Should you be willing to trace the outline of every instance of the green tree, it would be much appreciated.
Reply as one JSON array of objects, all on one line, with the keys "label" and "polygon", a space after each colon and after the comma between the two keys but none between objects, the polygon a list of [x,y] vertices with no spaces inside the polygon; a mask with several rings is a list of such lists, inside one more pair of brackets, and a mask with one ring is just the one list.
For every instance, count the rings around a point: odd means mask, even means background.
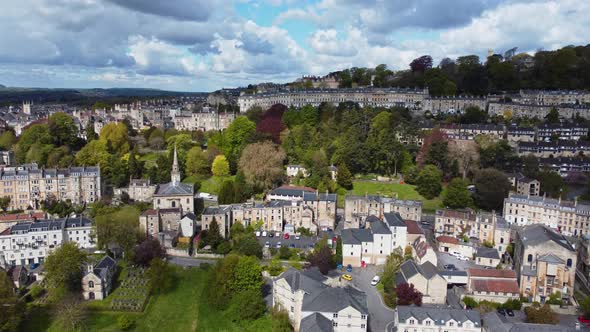
[{"label": "green tree", "polygon": [[26,161],[27,154],[32,145],[36,144],[43,145],[50,145],[53,140],[50,133],[47,125],[43,124],[34,124],[24,130],[15,146],[15,158],[18,163],[25,163]]},{"label": "green tree", "polygon": [[223,241],[223,237],[221,235],[219,225],[215,219],[214,217],[209,226],[209,229],[206,237],[205,244],[210,245],[212,250],[216,250],[217,246]]},{"label": "green tree", "polygon": [[137,220],[139,220],[140,211],[135,206],[126,206],[116,209],[111,208],[99,210],[95,218],[95,225],[98,248],[109,249],[113,245],[121,247],[126,253],[130,253],[139,240],[139,232]]},{"label": "green tree", "polygon": [[263,284],[262,273],[262,269],[257,258],[253,256],[242,256],[236,266],[234,274],[230,281],[229,287],[232,291],[237,293],[250,290],[260,291]]},{"label": "green tree", "polygon": [[61,331],[77,331],[82,330],[85,321],[88,315],[87,308],[81,300],[79,295],[75,293],[66,293],[54,307],[54,318]]},{"label": "green tree", "polygon": [[114,122],[110,122],[103,126],[100,133],[100,140],[104,141],[110,152],[122,155],[128,152],[130,148],[127,126],[121,122],[116,123]]},{"label": "green tree", "polygon": [[49,132],[53,139],[53,143],[58,146],[66,145],[70,147],[74,147],[78,140],[78,129],[72,117],[65,113],[61,112],[57,112],[48,117],[48,126]]},{"label": "green tree", "polygon": [[229,174],[229,164],[225,156],[223,155],[217,155],[214,160],[212,166],[212,172],[214,176],[218,176],[222,177],[230,175]]},{"label": "green tree", "polygon": [[235,192],[234,183],[233,181],[228,179],[223,182],[219,191],[218,196],[218,203],[221,204],[231,204],[236,202],[235,199]]},{"label": "green tree", "polygon": [[553,171],[547,170],[539,172],[537,179],[541,182],[541,186],[540,190],[544,193],[553,198],[557,198],[565,194],[567,190],[567,186],[564,181],[562,177],[557,173]]},{"label": "green tree", "polygon": [[11,196],[2,196],[4,197],[0,197],[0,209],[2,209],[2,211],[7,211],[9,206],[10,206],[11,200]]},{"label": "green tree", "polygon": [[338,167],[338,171],[336,175],[336,181],[338,185],[350,191],[353,187],[353,177],[345,163],[341,163]]},{"label": "green tree", "polygon": [[282,246],[279,248],[279,252],[278,255],[281,260],[288,260],[291,256],[291,250],[286,246]]},{"label": "green tree", "polygon": [[242,291],[233,296],[228,309],[227,312],[232,321],[239,322],[249,321],[254,320],[262,316],[266,310],[266,305],[259,289],[248,289],[250,290]]},{"label": "green tree", "polygon": [[553,123],[551,124],[559,123],[559,114],[558,110],[554,107],[552,107],[549,112],[545,117],[547,123]]},{"label": "green tree", "polygon": [[343,254],[342,249],[343,251],[342,245],[342,241],[341,237],[339,237],[337,238],[336,251],[335,257],[334,259],[337,264],[342,264],[343,262]]},{"label": "green tree", "polygon": [[471,194],[467,188],[468,182],[460,178],[453,178],[449,184],[446,192],[443,199],[443,204],[448,207],[453,209],[464,208],[469,206],[473,203],[472,200]]},{"label": "green tree", "polygon": [[227,158],[231,160],[237,161],[240,153],[248,140],[256,131],[256,124],[244,116],[239,116],[230,124],[223,134],[223,142],[217,145],[224,153]]},{"label": "green tree", "polygon": [[3,269],[0,273],[0,306],[2,306],[2,311],[0,315],[0,331],[17,331],[20,322],[22,318],[22,314],[24,310],[22,303],[18,301],[18,299],[14,291],[14,285],[8,274]]},{"label": "green tree", "polygon": [[151,262],[147,273],[150,283],[150,289],[153,294],[160,294],[165,293],[171,289],[174,285],[174,270],[170,267],[166,261],[160,258],[154,258]]},{"label": "green tree", "polygon": [[84,146],[81,150],[76,153],[76,158],[75,158],[77,165],[84,166],[94,166],[99,165],[102,171],[103,170],[109,167],[110,155],[107,149],[107,145],[106,141],[102,140],[93,140]]},{"label": "green tree", "polygon": [[426,165],[420,172],[418,176],[417,183],[417,191],[423,196],[427,199],[432,199],[438,196],[442,189],[441,182],[442,176],[442,172],[438,170],[437,166],[430,165]]},{"label": "green tree", "polygon": [[474,182],[476,189],[477,204],[482,208],[488,210],[501,210],[504,199],[507,196],[510,189],[510,183],[506,175],[502,172],[491,168],[487,168],[477,172]]},{"label": "green tree", "polygon": [[129,154],[129,158],[127,163],[127,167],[128,173],[130,177],[136,179],[141,178],[142,174],[143,167],[141,163],[137,158],[137,147],[134,147],[130,152]]},{"label": "green tree", "polygon": [[559,320],[556,313],[552,311],[549,305],[545,303],[542,307],[539,303],[532,303],[534,304],[524,309],[526,317],[526,323],[543,324],[553,324],[551,325],[558,324]]},{"label": "green tree", "polygon": [[[262,248],[260,244],[255,236],[253,232],[246,232],[241,234],[234,239],[234,244],[233,248],[235,252],[247,256],[252,256],[262,258]],[[233,227],[232,229],[232,236],[234,236]]]},{"label": "green tree", "polygon": [[45,261],[45,280],[54,288],[66,289],[72,291],[76,291],[81,288],[82,270],[87,258],[86,253],[78,247],[76,243],[72,242],[65,242],[63,244],[48,255]]},{"label": "green tree", "polygon": [[272,188],[281,182],[284,176],[283,163],[286,157],[282,148],[269,141],[251,144],[245,147],[239,162],[239,169],[243,171],[247,182],[255,188],[262,190]]},{"label": "green tree", "polygon": [[487,117],[487,113],[483,110],[476,106],[471,106],[467,108],[466,108],[465,112],[462,117],[461,120],[462,123],[468,123],[466,124],[475,123],[483,123],[486,121]]},{"label": "green tree", "polygon": [[210,164],[206,154],[200,147],[196,146],[187,151],[186,162],[186,174],[190,176],[200,176],[204,177],[208,176],[211,172],[211,164]]},{"label": "green tree", "polygon": [[70,148],[67,146],[60,146],[62,147],[55,148],[48,154],[47,159],[46,166],[53,168],[66,168],[74,164],[75,158],[72,154]]},{"label": "green tree", "polygon": [[5,130],[0,136],[0,149],[7,150],[11,150],[15,144],[16,144],[17,140],[14,133],[10,130]]},{"label": "green tree", "polygon": [[93,140],[95,140],[99,138],[98,134],[95,132],[94,127],[94,120],[90,120],[86,126],[85,129],[85,136],[87,141],[89,142]]}]

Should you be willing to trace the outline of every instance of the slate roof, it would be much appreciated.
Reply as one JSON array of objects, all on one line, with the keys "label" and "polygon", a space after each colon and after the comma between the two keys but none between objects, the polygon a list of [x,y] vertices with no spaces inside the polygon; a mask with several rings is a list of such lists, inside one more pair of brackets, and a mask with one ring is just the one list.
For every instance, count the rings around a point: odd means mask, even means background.
[{"label": "slate roof", "polygon": [[185,183],[181,183],[169,182],[169,183],[158,185],[158,186],[153,196],[170,196],[185,195],[189,195],[194,196],[194,188],[193,184]]},{"label": "slate roof", "polygon": [[332,332],[333,330],[332,321],[328,319],[321,314],[316,312],[306,317],[301,320],[300,325],[299,332]]},{"label": "slate roof", "polygon": [[92,225],[92,221],[90,219],[83,217],[78,217],[74,218],[67,218],[53,219],[41,220],[34,222],[24,222],[18,223],[7,229],[1,235],[16,234],[25,234],[31,232],[45,231],[52,230],[60,230],[65,228],[80,227],[88,227]]},{"label": "slate roof", "polygon": [[365,220],[369,223],[368,225],[370,229],[373,234],[391,234],[391,231],[384,222],[375,217],[376,218],[370,218],[375,216],[370,216]]},{"label": "slate roof", "polygon": [[337,194],[323,193],[316,194],[315,192],[309,192],[303,191],[303,200],[306,201],[323,201],[336,202],[337,200]]},{"label": "slate roof", "polygon": [[408,319],[413,318],[421,322],[428,318],[434,321],[434,325],[438,326],[442,326],[451,319],[461,323],[469,321],[473,323],[475,327],[481,327],[481,317],[479,312],[475,310],[470,310],[454,309],[429,307],[401,306],[397,306],[397,312],[399,321],[405,323]]},{"label": "slate roof", "polygon": [[351,306],[357,310],[362,314],[368,314],[367,301],[367,297],[365,293],[352,287],[339,288],[341,287],[328,287],[316,295],[305,297],[303,302],[302,311],[313,311],[333,313],[348,307]]},{"label": "slate roof", "polygon": [[550,241],[554,242],[564,248],[570,251],[575,251],[571,243],[561,234],[555,232],[549,228],[542,224],[532,224],[525,227],[519,231],[519,236],[521,240],[525,246],[532,246],[541,244]]},{"label": "slate roof", "polygon": [[322,289],[329,287],[321,282],[326,279],[324,276],[323,280],[318,280],[318,275],[312,272],[310,273],[306,270],[301,271],[291,268],[290,268],[281,275],[281,279],[285,279],[285,280],[290,286],[292,291],[301,290],[309,294],[319,293]]},{"label": "slate roof", "polygon": [[476,256],[478,257],[494,259],[500,259],[498,252],[495,248],[479,247],[477,250]]},{"label": "slate roof", "polygon": [[438,269],[430,262],[426,262],[422,265],[418,265],[412,260],[408,260],[403,263],[400,266],[399,272],[396,275],[396,284],[407,283],[409,279],[418,274],[420,274],[426,278],[426,279],[430,279],[438,273]]},{"label": "slate roof", "polygon": [[405,224],[400,214],[396,212],[397,213],[384,213],[384,221],[391,227],[407,227],[406,222]]},{"label": "slate roof", "polygon": [[307,187],[293,186],[280,186],[280,187],[273,189],[270,193],[271,195],[288,196],[293,196],[302,197],[304,194],[304,192],[315,193],[315,189]]},{"label": "slate roof", "polygon": [[373,242],[373,237],[370,229],[345,229],[341,231],[342,244],[361,244],[361,242]]}]

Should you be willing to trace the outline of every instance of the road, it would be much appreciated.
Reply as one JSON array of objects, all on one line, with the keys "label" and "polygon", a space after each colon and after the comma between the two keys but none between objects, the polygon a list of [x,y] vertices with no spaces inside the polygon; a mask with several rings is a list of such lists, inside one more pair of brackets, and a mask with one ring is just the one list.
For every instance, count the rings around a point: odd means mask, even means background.
[{"label": "road", "polygon": [[354,268],[351,274],[353,278],[352,283],[355,287],[365,292],[367,296],[367,302],[369,313],[369,325],[370,331],[376,332],[379,331],[386,331],[386,328],[390,328],[393,327],[394,315],[394,310],[387,307],[383,303],[381,297],[376,287],[370,285],[371,279],[377,274],[381,274],[380,269],[374,266],[369,266],[366,268]]},{"label": "road", "polygon": [[214,259],[205,259],[189,257],[168,256],[167,261],[172,264],[185,267],[198,267],[202,264],[205,263],[213,265],[218,261]]}]

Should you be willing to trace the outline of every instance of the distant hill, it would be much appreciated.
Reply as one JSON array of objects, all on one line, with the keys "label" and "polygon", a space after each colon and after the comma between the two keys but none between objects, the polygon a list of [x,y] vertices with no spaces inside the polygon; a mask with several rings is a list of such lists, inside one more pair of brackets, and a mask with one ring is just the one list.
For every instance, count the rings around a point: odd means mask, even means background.
[{"label": "distant hill", "polygon": [[36,88],[25,88],[0,86],[0,105],[4,104],[19,103],[25,100],[36,102],[62,102],[84,104],[91,104],[99,100],[106,100],[122,102],[131,99],[141,98],[160,97],[195,96],[200,96],[205,97],[209,94],[198,92],[181,92],[152,89],[133,88],[85,89],[58,89]]}]

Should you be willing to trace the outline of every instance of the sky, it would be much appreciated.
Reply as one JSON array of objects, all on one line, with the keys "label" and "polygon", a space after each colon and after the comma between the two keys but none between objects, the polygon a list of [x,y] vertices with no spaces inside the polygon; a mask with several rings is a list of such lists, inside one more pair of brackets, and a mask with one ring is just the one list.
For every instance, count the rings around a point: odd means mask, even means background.
[{"label": "sky", "polygon": [[442,58],[473,54],[485,57],[489,48],[500,54],[515,46],[519,52],[533,53],[539,49],[549,50],[572,44],[583,45],[590,43],[590,1],[568,0],[192,0],[2,0],[0,14],[0,84],[8,86],[70,88],[142,87],[181,91],[207,91],[262,82],[289,82],[303,75],[324,75],[330,72],[351,67],[373,67],[382,63],[394,70],[405,70],[414,58],[428,53],[432,56],[436,65]]}]

